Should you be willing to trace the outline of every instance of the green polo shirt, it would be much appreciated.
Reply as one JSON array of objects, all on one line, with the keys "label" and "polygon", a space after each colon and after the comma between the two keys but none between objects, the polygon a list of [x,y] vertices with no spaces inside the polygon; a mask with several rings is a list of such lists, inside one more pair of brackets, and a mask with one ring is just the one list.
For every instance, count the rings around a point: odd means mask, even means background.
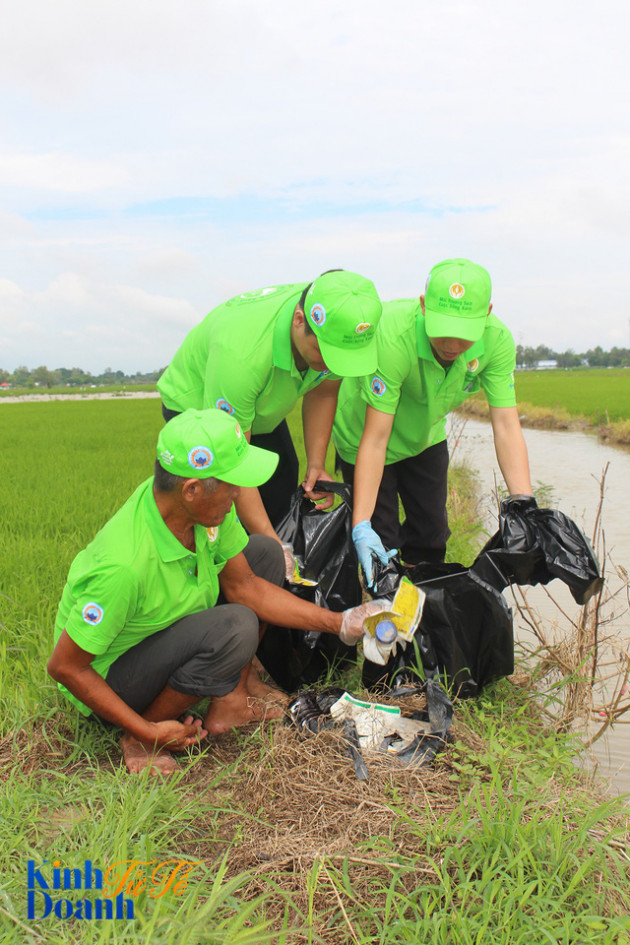
[{"label": "green polo shirt", "polygon": [[295,307],[307,283],[265,288],[242,294],[214,308],[185,338],[157,385],[166,407],[179,412],[191,407],[199,409],[216,407],[236,416],[244,431],[270,433],[289,413],[299,398],[326,379],[337,379],[327,371],[317,372],[309,368],[301,374],[295,365],[291,348],[290,328]]},{"label": "green polo shirt", "polygon": [[[220,526],[209,529],[195,525],[195,553],[185,548],[167,527],[154,501],[152,476],[140,486],[83,551],[78,554],[71,566],[58,611],[54,633],[56,642],[64,628],[75,643],[95,657],[91,665],[96,672],[105,677],[111,664],[121,655],[148,636],[186,616],[213,607],[219,594],[218,575],[227,561],[245,548],[248,538],[236,515],[234,507]],[[92,711],[59,684],[60,689],[86,716]]]},{"label": "green polo shirt", "polygon": [[499,319],[490,313],[482,339],[457,358],[447,370],[435,359],[425,328],[424,318],[418,300],[404,299],[384,303],[382,316],[377,329],[378,367],[376,373],[363,378],[345,378],[341,386],[332,437],[339,453],[346,462],[355,463],[365,420],[366,404],[395,417],[386,452],[387,465],[416,455],[446,438],[446,415],[470,396],[483,388],[490,406],[510,407],[515,405],[513,372],[515,367],[515,347],[511,333]]}]

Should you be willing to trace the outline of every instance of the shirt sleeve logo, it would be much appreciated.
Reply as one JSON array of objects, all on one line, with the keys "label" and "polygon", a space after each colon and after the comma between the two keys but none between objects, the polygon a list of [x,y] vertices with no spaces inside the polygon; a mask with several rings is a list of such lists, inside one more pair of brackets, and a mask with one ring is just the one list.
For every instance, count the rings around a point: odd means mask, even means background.
[{"label": "shirt sleeve logo", "polygon": [[225,412],[232,416],[235,412],[235,408],[224,398],[221,397],[216,400],[215,405],[216,408]]},{"label": "shirt sleeve logo", "polygon": [[361,334],[367,331],[371,328],[371,323],[365,322],[357,324],[355,331],[357,334]]},{"label": "shirt sleeve logo", "polygon": [[373,393],[377,396],[381,396],[385,393],[386,389],[386,385],[380,377],[376,376],[371,380],[371,389]]},{"label": "shirt sleeve logo", "polygon": [[460,299],[464,297],[465,293],[465,288],[462,284],[458,283],[453,283],[449,288],[449,295],[454,299]]},{"label": "shirt sleeve logo", "polygon": [[325,307],[319,303],[315,303],[310,310],[310,316],[315,325],[319,327],[325,323],[327,317]]},{"label": "shirt sleeve logo", "polygon": [[211,450],[204,446],[198,446],[193,448],[189,451],[187,459],[190,466],[195,469],[203,469],[211,465],[214,460],[214,456]]},{"label": "shirt sleeve logo", "polygon": [[103,608],[95,602],[89,602],[83,607],[82,614],[83,619],[87,624],[96,625],[102,621],[104,614]]}]

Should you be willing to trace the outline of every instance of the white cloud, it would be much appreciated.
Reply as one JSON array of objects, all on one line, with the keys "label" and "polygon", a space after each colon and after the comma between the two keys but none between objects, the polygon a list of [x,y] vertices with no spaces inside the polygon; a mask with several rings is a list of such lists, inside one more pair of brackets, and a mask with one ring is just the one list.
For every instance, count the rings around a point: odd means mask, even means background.
[{"label": "white cloud", "polygon": [[125,170],[112,164],[79,159],[71,155],[56,153],[24,154],[14,154],[2,153],[0,157],[0,187],[26,187],[75,194],[87,192],[91,193],[109,188],[124,186],[129,176]]}]

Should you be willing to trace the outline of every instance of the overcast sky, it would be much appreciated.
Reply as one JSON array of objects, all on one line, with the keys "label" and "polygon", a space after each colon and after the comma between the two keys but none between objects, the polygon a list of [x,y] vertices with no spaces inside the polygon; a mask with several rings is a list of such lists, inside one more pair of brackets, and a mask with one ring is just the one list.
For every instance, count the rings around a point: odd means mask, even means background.
[{"label": "overcast sky", "polygon": [[418,295],[431,265],[448,256],[467,256],[490,269],[495,311],[512,329],[517,343],[580,351],[595,346],[630,346],[629,262],[630,258],[630,70],[628,6],[608,0],[532,0],[527,4],[438,0],[323,0],[310,4],[254,0],[25,0],[4,6],[0,46],[0,367],[12,371],[17,365],[146,371],[166,365],[185,333],[217,303],[239,292],[279,282],[307,281],[328,267],[346,267],[371,277],[383,299]]}]

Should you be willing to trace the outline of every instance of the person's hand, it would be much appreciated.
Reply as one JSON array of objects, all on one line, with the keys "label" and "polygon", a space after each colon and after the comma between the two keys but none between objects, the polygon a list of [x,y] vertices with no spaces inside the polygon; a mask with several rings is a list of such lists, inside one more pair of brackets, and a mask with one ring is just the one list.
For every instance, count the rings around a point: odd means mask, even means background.
[{"label": "person's hand", "polygon": [[289,543],[281,542],[285,561],[285,575],[287,582],[292,582],[296,565],[296,562],[293,550],[293,546]]},{"label": "person's hand", "polygon": [[346,610],[342,614],[342,622],[339,636],[342,642],[348,645],[352,645],[362,638],[364,631],[364,622],[366,618],[383,611],[389,609],[389,603],[385,600],[372,600]]},{"label": "person's hand", "polygon": [[317,509],[322,510],[330,509],[334,502],[334,494],[327,492],[311,492],[316,481],[336,481],[323,469],[318,467],[308,466],[305,479],[302,484],[306,497],[312,501],[317,503]]},{"label": "person's hand", "polygon": [[148,748],[166,748],[171,751],[181,751],[195,744],[207,735],[207,731],[203,728],[200,720],[192,720],[192,716],[188,716],[184,723],[173,720],[169,720],[153,723],[154,739],[140,739]]},{"label": "person's hand", "polygon": [[380,538],[373,529],[369,520],[365,520],[355,525],[352,531],[352,537],[360,564],[363,570],[367,586],[371,587],[374,582],[372,556],[376,556],[383,565],[387,564],[391,558],[397,554],[396,549],[387,552]]},{"label": "person's hand", "polygon": [[510,511],[517,511],[523,513],[533,509],[537,509],[538,505],[535,496],[531,494],[510,494],[501,503],[500,512],[504,514]]}]

